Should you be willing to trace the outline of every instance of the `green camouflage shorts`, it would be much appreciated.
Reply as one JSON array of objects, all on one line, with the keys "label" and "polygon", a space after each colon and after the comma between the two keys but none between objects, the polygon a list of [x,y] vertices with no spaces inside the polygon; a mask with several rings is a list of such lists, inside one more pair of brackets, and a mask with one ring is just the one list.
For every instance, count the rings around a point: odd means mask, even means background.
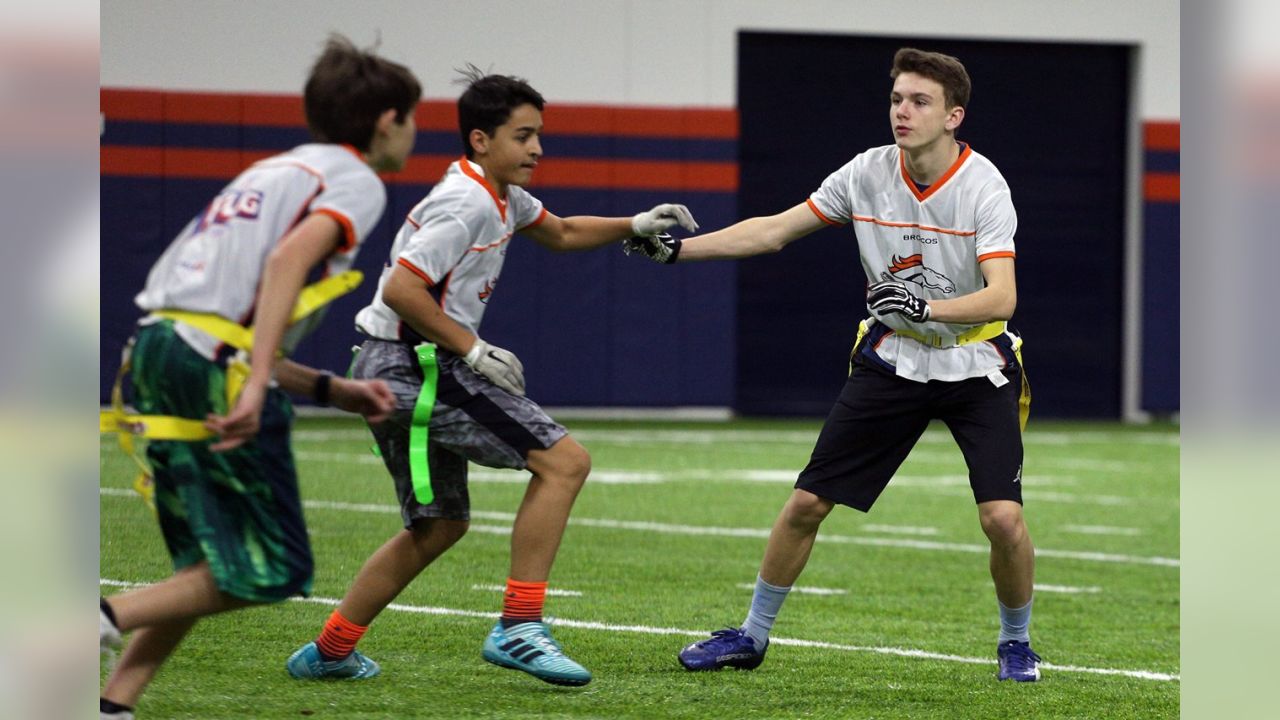
[{"label": "green camouflage shorts", "polygon": [[[287,395],[275,388],[266,397],[259,432],[255,439],[229,452],[213,453],[208,442],[150,441],[146,453],[155,475],[155,502],[162,532],[176,570],[206,560],[220,590],[238,598],[260,602],[278,601],[297,594],[310,594],[314,566],[302,512],[296,472],[289,441],[293,410]],[[224,370],[195,351],[175,331],[172,322],[166,321],[139,327],[132,355],[132,378],[136,408],[141,413],[202,419],[209,413],[226,414]]]}]

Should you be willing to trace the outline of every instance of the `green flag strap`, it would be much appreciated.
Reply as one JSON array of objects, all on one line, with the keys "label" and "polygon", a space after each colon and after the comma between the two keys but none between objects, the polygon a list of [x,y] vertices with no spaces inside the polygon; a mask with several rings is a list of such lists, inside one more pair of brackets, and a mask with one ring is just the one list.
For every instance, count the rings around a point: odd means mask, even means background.
[{"label": "green flag strap", "polygon": [[436,398],[438,374],[435,345],[428,343],[422,343],[415,348],[419,364],[423,372],[422,388],[415,404],[410,431],[409,457],[415,497],[420,504],[427,505],[431,504],[434,498],[430,480],[430,472],[428,458],[428,428]]}]

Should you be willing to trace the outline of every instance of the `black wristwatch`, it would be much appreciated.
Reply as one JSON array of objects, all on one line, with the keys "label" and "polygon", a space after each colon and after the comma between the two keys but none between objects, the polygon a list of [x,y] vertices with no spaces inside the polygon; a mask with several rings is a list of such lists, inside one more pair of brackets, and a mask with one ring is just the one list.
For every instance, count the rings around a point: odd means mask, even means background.
[{"label": "black wristwatch", "polygon": [[328,406],[330,403],[330,398],[331,382],[333,375],[327,372],[322,372],[317,378],[313,392],[313,398],[317,405],[322,406]]}]

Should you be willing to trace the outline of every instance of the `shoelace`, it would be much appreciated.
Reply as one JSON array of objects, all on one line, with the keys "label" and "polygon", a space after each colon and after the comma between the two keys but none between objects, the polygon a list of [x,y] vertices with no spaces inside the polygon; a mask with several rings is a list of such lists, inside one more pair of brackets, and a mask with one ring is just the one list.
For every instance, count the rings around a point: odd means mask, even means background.
[{"label": "shoelace", "polygon": [[[725,628],[711,632],[713,637],[699,644],[705,649],[711,651],[718,651],[722,649],[729,649],[735,645],[737,638],[746,636],[739,629],[731,628]],[[754,649],[754,642],[751,647]]]},{"label": "shoelace", "polygon": [[531,634],[523,639],[541,649],[549,658],[558,657],[564,655],[558,643],[544,630]]},{"label": "shoelace", "polygon": [[1031,649],[1028,645],[1016,644],[1011,644],[1006,646],[1011,660],[1018,660],[1020,665],[1026,665],[1032,662],[1042,662],[1040,656]]}]

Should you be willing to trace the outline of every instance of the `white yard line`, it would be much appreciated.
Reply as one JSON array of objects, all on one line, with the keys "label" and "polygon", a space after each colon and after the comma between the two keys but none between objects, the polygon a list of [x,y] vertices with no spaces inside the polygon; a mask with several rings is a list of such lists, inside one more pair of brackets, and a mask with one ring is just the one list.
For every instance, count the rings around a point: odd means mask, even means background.
[{"label": "white yard line", "polygon": [[[767,538],[770,533],[768,528],[741,528],[685,525],[651,522],[571,517],[569,523],[574,526],[649,532],[674,535]],[[835,535],[820,532],[817,538],[819,542],[982,554],[988,554],[990,549],[988,545],[969,544],[907,539]],[[1180,567],[1180,559],[1174,558],[1036,548],[1037,557],[1128,564],[1150,565],[1175,568]],[[305,508],[312,509],[399,514],[399,506],[387,504],[365,504],[312,500],[307,500],[303,502]],[[471,511],[471,517],[477,519],[511,521],[516,517],[511,513],[483,511]],[[495,534],[509,533],[509,527],[497,526],[478,526],[473,524],[470,530]],[[100,494],[110,496],[134,495],[134,491],[123,488],[100,488]]]},{"label": "white yard line", "polygon": [[1034,592],[1042,592],[1066,594],[1095,594],[1100,593],[1102,589],[1096,586],[1086,586],[1082,587],[1040,584],[1038,583],[1033,585]]},{"label": "white yard line", "polygon": [[[871,653],[948,662],[981,665],[995,665],[992,658],[969,657],[905,648],[851,645],[777,637],[771,637],[770,644],[847,652]],[[707,637],[706,631],[639,625],[621,625],[596,621],[587,621],[562,618],[547,618],[548,624],[557,627],[614,632],[624,632],[666,636]],[[1041,662],[1040,668],[1054,671],[1130,677],[1137,679],[1167,682],[1180,682],[1180,675],[1153,671],[1061,665]],[[494,620],[500,613],[394,603],[386,608],[393,611],[429,615],[455,616]],[[303,602],[336,607],[341,601],[335,598],[313,597],[309,598],[290,598],[295,602]],[[100,585],[115,587],[134,587],[145,584],[111,579],[100,579]]]},{"label": "white yard line", "polygon": [[1140,528],[1126,527],[1101,526],[1083,525],[1066,525],[1061,528],[1064,531],[1078,534],[1095,535],[1139,536],[1144,532]]}]

